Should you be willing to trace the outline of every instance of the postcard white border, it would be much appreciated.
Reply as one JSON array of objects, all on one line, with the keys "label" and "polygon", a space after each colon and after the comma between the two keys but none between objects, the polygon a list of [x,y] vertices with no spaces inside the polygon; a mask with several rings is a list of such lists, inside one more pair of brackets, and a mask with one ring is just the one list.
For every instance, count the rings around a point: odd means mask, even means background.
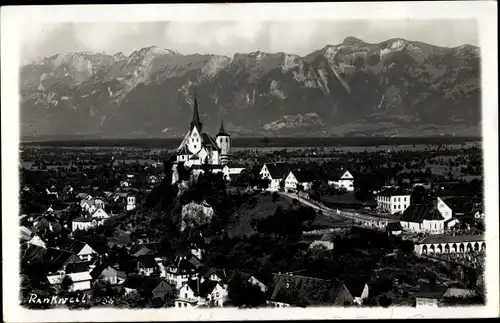
[{"label": "postcard white border", "polygon": [[[416,318],[425,317],[448,318],[471,317],[494,317],[499,315],[498,224],[498,135],[497,30],[497,1],[429,2],[306,3],[254,4],[137,5],[33,6],[1,8],[1,70],[2,92],[1,100],[2,132],[2,156],[3,286],[3,307],[6,322],[21,322],[120,321],[234,320],[276,320],[381,318]],[[267,309],[249,310],[227,309],[192,310],[188,311],[176,309],[161,310],[120,310],[92,309],[85,311],[54,310],[42,312],[26,310],[18,305],[19,268],[18,261],[18,235],[17,226],[19,182],[18,173],[19,114],[18,109],[18,74],[20,61],[19,38],[23,24],[46,22],[112,22],[167,21],[258,21],[381,19],[386,20],[416,19],[421,20],[444,19],[472,19],[478,20],[482,58],[482,93],[485,183],[487,238],[486,283],[488,293],[486,306],[474,308],[444,308],[420,310],[413,308],[345,308]]]}]

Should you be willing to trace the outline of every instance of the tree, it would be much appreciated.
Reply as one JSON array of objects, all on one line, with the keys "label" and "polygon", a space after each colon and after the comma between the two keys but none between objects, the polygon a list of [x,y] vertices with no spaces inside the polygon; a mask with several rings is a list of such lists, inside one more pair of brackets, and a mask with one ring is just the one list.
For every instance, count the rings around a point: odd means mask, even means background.
[{"label": "tree", "polygon": [[392,299],[384,294],[378,298],[378,302],[380,306],[385,307],[389,307],[392,303]]},{"label": "tree", "polygon": [[91,292],[92,298],[94,301],[96,305],[106,304],[109,302],[109,298],[115,298],[118,294],[111,286],[109,282],[103,279],[103,277],[98,277],[100,278],[96,281],[92,287]]},{"label": "tree", "polygon": [[251,284],[250,282],[243,280],[241,276],[237,276],[230,280],[228,286],[228,297],[230,304],[239,307],[257,307],[262,306],[266,304],[266,297],[265,293],[261,290],[259,286]]},{"label": "tree", "polygon": [[257,185],[260,189],[264,190],[268,188],[270,184],[271,181],[267,178],[259,178],[257,181]]},{"label": "tree", "polygon": [[426,193],[424,187],[420,186],[417,186],[413,191],[411,194],[410,199],[410,204],[421,204],[425,203],[426,199]]},{"label": "tree", "polygon": [[122,297],[118,298],[115,304],[120,307],[135,308],[137,308],[144,307],[145,303],[145,299],[135,290],[127,294],[124,294]]},{"label": "tree", "polygon": [[234,184],[235,186],[246,187],[250,186],[252,181],[253,176],[252,172],[248,169],[244,169],[237,178]]},{"label": "tree", "polygon": [[282,179],[279,184],[280,189],[283,190],[284,190],[285,186],[285,181],[286,180]]}]

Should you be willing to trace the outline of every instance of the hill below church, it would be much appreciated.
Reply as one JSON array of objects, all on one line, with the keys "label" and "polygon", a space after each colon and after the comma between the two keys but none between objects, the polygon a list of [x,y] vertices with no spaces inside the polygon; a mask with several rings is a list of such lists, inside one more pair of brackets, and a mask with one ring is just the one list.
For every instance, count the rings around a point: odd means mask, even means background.
[{"label": "hill below church", "polygon": [[207,131],[215,132],[223,119],[231,136],[432,136],[444,134],[463,136],[480,136],[481,107],[480,102],[481,91],[479,79],[480,53],[477,47],[466,45],[454,48],[444,48],[402,39],[392,39],[376,44],[370,44],[349,36],[340,44],[326,46],[303,57],[291,54],[254,52],[246,54],[236,53],[233,57],[194,54],[184,55],[174,51],[153,46],[136,51],[127,57],[121,53],[113,55],[89,52],[62,54],[40,59],[20,68],[21,134],[32,137],[78,135],[108,138],[121,138],[178,137],[186,133],[192,113],[193,93],[197,94],[201,118]]}]

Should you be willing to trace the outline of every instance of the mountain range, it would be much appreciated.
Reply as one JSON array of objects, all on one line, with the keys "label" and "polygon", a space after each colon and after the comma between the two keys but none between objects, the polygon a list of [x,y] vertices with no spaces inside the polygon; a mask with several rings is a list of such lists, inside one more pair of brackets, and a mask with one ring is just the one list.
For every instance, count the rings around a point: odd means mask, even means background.
[{"label": "mountain range", "polygon": [[26,137],[80,135],[106,138],[147,137],[177,137],[188,131],[195,93],[197,97],[201,117],[206,131],[215,133],[222,119],[232,136],[389,136],[480,135],[481,110],[479,73],[480,65],[480,52],[478,47],[467,45],[451,48],[439,47],[420,42],[397,39],[392,39],[376,44],[370,44],[353,37],[348,37],[339,45],[328,45],[305,56],[283,53],[254,52],[245,54],[237,53],[230,57],[218,55],[185,54],[154,46],[140,49],[128,55],[87,52],[76,52],[38,59],[20,68],[20,86],[21,136]]}]

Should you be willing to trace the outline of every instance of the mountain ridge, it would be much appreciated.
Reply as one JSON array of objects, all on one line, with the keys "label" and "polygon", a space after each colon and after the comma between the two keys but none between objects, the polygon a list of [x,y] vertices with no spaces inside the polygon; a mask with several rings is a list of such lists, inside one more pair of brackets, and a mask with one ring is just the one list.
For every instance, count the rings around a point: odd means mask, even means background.
[{"label": "mountain ridge", "polygon": [[236,53],[231,57],[213,54],[182,54],[174,50],[151,46],[134,51],[127,56],[120,52],[113,54],[87,52],[52,55],[21,67],[21,132],[24,136],[77,134],[108,137],[125,136],[149,137],[166,136],[177,137],[184,133],[190,118],[193,92],[197,93],[202,117],[208,126],[215,129],[223,118],[235,136],[260,135],[315,135],[328,136],[381,135],[394,136],[407,134],[438,135],[442,133],[454,133],[458,135],[477,135],[480,131],[479,47],[466,45],[449,48],[396,38],[375,44],[370,44],[353,37],[347,37],[340,45],[329,45],[303,56],[281,52],[269,53],[258,51],[247,53]]}]

